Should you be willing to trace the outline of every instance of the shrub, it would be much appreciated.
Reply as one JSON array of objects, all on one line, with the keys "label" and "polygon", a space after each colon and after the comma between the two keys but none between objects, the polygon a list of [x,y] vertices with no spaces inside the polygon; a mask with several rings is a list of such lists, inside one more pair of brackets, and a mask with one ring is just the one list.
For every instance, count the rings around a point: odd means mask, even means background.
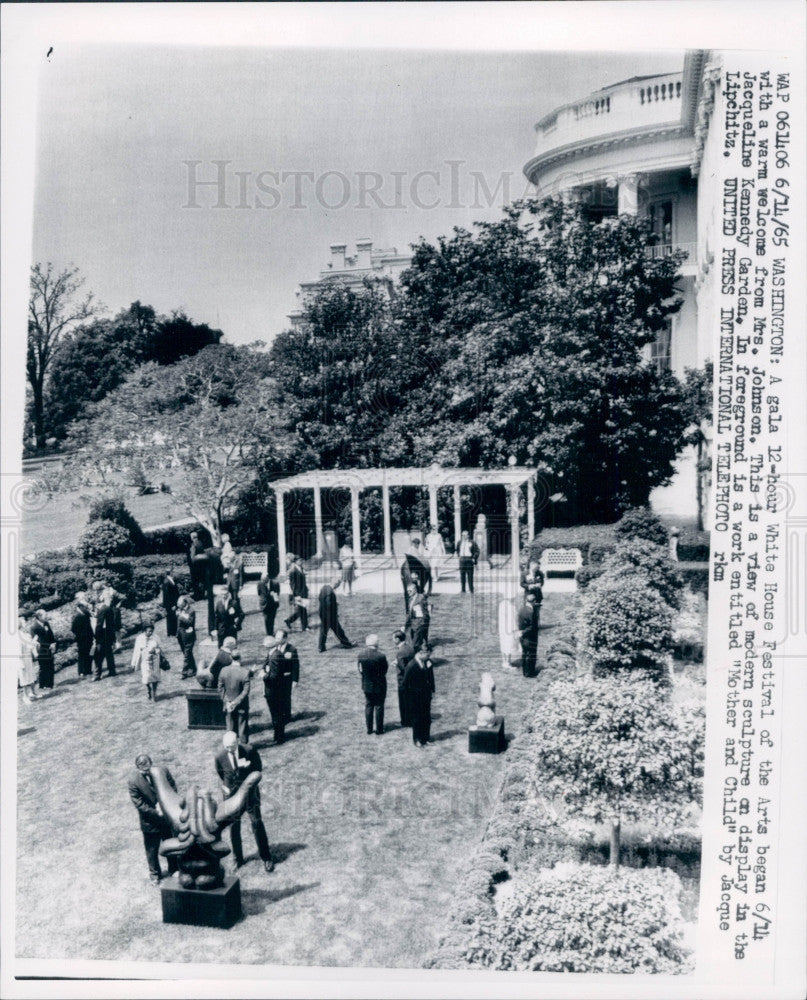
[{"label": "shrub", "polygon": [[516,880],[512,896],[503,902],[495,927],[490,968],[501,970],[607,973],[678,973],[689,971],[689,954],[683,945],[683,924],[679,902],[681,884],[677,875],[665,869],[612,871],[604,868],[565,862],[552,869],[530,869]]},{"label": "shrub", "polygon": [[596,579],[602,575],[603,571],[602,566],[592,565],[582,566],[575,574],[575,577],[579,590],[584,590],[588,587],[592,580]]},{"label": "shrub", "polygon": [[114,522],[105,520],[97,520],[89,523],[80,537],[79,542],[79,551],[85,562],[105,564],[115,557],[132,554],[133,548],[133,543],[127,530]]},{"label": "shrub", "polygon": [[91,503],[88,513],[88,525],[95,522],[108,521],[118,525],[124,529],[128,534],[132,544],[132,551],[136,554],[143,554],[146,550],[146,540],[140,525],[125,505],[120,499],[108,497],[99,497]]},{"label": "shrub", "polygon": [[658,593],[669,606],[677,610],[680,606],[683,583],[676,564],[671,558],[667,548],[642,539],[634,538],[623,538],[614,551],[604,562],[603,569],[611,576],[615,575],[640,573],[645,577],[649,586]]},{"label": "shrub", "polygon": [[546,696],[553,709],[531,735],[530,748],[533,771],[538,788],[547,799],[562,798],[566,813],[595,823],[627,821],[642,824],[661,832],[688,823],[693,804],[700,802],[704,754],[703,709],[661,698],[654,682],[629,673],[606,679],[585,678],[555,681]]},{"label": "shrub", "polygon": [[190,546],[190,535],[192,531],[198,532],[201,541],[207,548],[213,544],[209,532],[200,524],[194,522],[187,525],[145,531],[145,542],[147,554],[158,555],[178,555],[187,556]]},{"label": "shrub", "polygon": [[709,532],[696,530],[689,528],[683,528],[679,534],[678,549],[678,558],[680,562],[708,562],[710,558],[710,539]]},{"label": "shrub", "polygon": [[643,573],[626,573],[613,576],[605,574],[589,586],[583,597],[578,618],[582,653],[590,662],[596,675],[627,669],[644,669],[656,680],[662,681],[669,678],[669,662],[673,647],[672,636],[672,610],[659,594],[649,586]]},{"label": "shrub", "polygon": [[708,565],[691,564],[679,564],[679,571],[685,585],[695,592],[700,593],[708,598],[709,582],[709,569]]},{"label": "shrub", "polygon": [[703,597],[689,589],[683,591],[681,606],[674,620],[673,629],[673,639],[676,657],[690,659],[701,659],[705,640],[705,611]]},{"label": "shrub", "polygon": [[647,507],[640,507],[628,510],[614,527],[615,535],[618,541],[625,538],[640,539],[662,546],[668,546],[668,532],[658,517]]}]

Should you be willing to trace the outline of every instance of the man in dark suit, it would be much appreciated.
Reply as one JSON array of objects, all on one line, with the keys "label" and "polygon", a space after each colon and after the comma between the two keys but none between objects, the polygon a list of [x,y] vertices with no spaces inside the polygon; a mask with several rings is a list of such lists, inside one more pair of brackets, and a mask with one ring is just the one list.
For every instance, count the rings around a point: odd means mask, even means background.
[{"label": "man in dark suit", "polygon": [[[222,738],[223,748],[216,756],[215,765],[225,799],[233,795],[240,787],[248,775],[255,771],[262,772],[262,762],[257,750],[240,742],[234,732],[226,732]],[[259,855],[267,872],[273,871],[274,865],[261,812],[259,788],[256,784],[250,791],[245,811],[249,816]],[[231,823],[230,834],[235,870],[244,865],[244,860],[241,836],[241,816]]]},{"label": "man in dark suit", "polygon": [[414,656],[415,651],[403,630],[396,630],[393,634],[396,650],[396,665],[398,698],[401,727],[406,728],[412,726],[409,717],[407,701],[403,683],[406,669],[409,663]]},{"label": "man in dark suit", "polygon": [[71,630],[76,638],[78,677],[90,676],[92,672],[92,665],[91,652],[93,641],[93,629],[89,606],[84,592],[75,595],[76,610],[71,623]]},{"label": "man in dark suit", "polygon": [[293,622],[299,618],[302,632],[308,631],[308,599],[309,595],[306,578],[299,558],[295,555],[289,555],[288,581],[290,588],[290,605],[293,611],[285,621],[286,628],[290,629]]},{"label": "man in dark suit", "polygon": [[205,590],[207,567],[207,558],[205,546],[200,540],[198,533],[194,531],[190,536],[190,545],[188,553],[188,563],[191,577],[191,581],[194,600],[198,601],[205,597]]},{"label": "man in dark suit", "polygon": [[409,635],[409,640],[415,651],[428,644],[428,633],[430,622],[430,609],[428,600],[425,594],[417,592],[416,586],[412,584],[410,589],[409,612],[406,619],[405,627]]},{"label": "man in dark suit", "polygon": [[217,598],[215,606],[215,621],[218,645],[221,647],[225,638],[229,637],[236,638],[240,630],[245,616],[241,606],[239,598],[224,586],[217,586]]},{"label": "man in dark suit", "polygon": [[382,735],[384,731],[384,707],[387,690],[386,676],[388,669],[387,657],[378,650],[378,637],[374,634],[366,636],[366,645],[358,655],[358,668],[361,675],[362,688],[365,698],[365,719],[367,734],[373,734],[373,721],[375,717],[375,735]]},{"label": "man in dark suit", "polygon": [[423,748],[430,742],[430,728],[431,718],[430,713],[431,701],[435,686],[432,663],[425,646],[417,651],[407,667],[404,676],[404,687],[415,747]]},{"label": "man in dark suit", "polygon": [[219,677],[222,669],[233,662],[232,652],[236,649],[236,640],[228,636],[209,665],[203,666],[196,674],[197,680],[201,687],[211,689],[217,689]]},{"label": "man in dark suit", "polygon": [[421,547],[420,539],[414,536],[411,540],[411,547],[406,557],[412,580],[416,582],[421,593],[428,594],[432,593],[432,575],[430,562]]},{"label": "man in dark suit", "polygon": [[520,634],[520,641],[522,653],[522,671],[524,677],[535,677],[537,672],[538,616],[536,612],[535,597],[528,590],[525,594],[524,604],[519,608],[517,615],[517,622]]},{"label": "man in dark suit", "polygon": [[276,580],[270,578],[268,573],[264,571],[257,586],[258,606],[264,620],[266,636],[274,636],[276,614],[280,601],[280,588]]},{"label": "man in dark suit", "polygon": [[474,593],[474,570],[479,558],[479,548],[476,542],[471,539],[468,530],[463,530],[457,549],[459,561],[461,592],[466,593],[466,584],[470,593]]},{"label": "man in dark suit", "polygon": [[104,598],[95,606],[94,645],[94,681],[101,681],[102,665],[106,659],[108,676],[116,676],[116,667],[114,655],[115,635],[114,607]]},{"label": "man in dark suit", "polygon": [[291,716],[291,699],[292,689],[299,681],[300,666],[298,653],[295,647],[288,642],[286,630],[281,628],[275,632],[276,643],[270,650],[265,660],[263,670],[265,696],[273,725],[275,743],[280,744],[285,741],[285,726]]},{"label": "man in dark suit", "polygon": [[401,565],[400,573],[405,603],[405,611],[407,615],[409,611],[409,588],[415,582],[413,578],[408,560],[405,555]]},{"label": "man in dark suit", "polygon": [[[159,860],[159,848],[162,841],[174,836],[169,823],[162,813],[158,801],[158,797],[151,773],[152,761],[147,754],[139,754],[135,761],[136,770],[131,772],[128,779],[128,788],[130,797],[139,814],[139,819],[149,871],[149,877],[152,884],[158,885],[162,876]],[[177,857],[169,855],[167,861],[169,876],[177,871]],[[176,789],[175,781],[167,769],[166,778],[172,788]]]},{"label": "man in dark suit", "polygon": [[319,593],[319,614],[320,618],[319,641],[319,653],[324,652],[326,647],[327,632],[331,629],[343,648],[350,649],[353,645],[345,634],[338,617],[338,604],[335,591],[341,581],[337,581],[332,585],[324,584]]},{"label": "man in dark suit", "polygon": [[46,611],[42,608],[35,610],[35,616],[31,630],[32,637],[36,640],[35,647],[35,653],[38,664],[38,682],[40,689],[52,689],[54,685],[56,639],[48,620]]},{"label": "man in dark suit", "polygon": [[223,702],[226,720],[227,729],[238,734],[239,740],[244,743],[248,743],[249,737],[249,708],[250,674],[234,657],[232,662],[221,669],[218,678],[218,690]]},{"label": "man in dark suit", "polygon": [[161,590],[162,602],[166,618],[166,635],[169,637],[177,637],[177,614],[176,609],[180,594],[179,589],[170,570],[164,576]]}]

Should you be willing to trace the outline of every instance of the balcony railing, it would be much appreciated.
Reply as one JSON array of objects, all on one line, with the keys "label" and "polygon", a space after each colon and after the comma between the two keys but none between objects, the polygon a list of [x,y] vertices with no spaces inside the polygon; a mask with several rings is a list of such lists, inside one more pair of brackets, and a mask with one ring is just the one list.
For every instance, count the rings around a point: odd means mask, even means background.
[{"label": "balcony railing", "polygon": [[697,243],[693,242],[686,243],[665,243],[649,246],[645,250],[646,256],[652,259],[659,259],[670,256],[677,251],[682,251],[686,253],[688,262],[692,263],[696,261],[697,251]]},{"label": "balcony railing", "polygon": [[652,126],[677,120],[681,112],[682,73],[675,73],[620,83],[588,96],[582,100],[557,108],[542,119],[536,127],[538,139],[535,156],[540,156],[555,148],[577,141],[587,140],[598,136],[644,126]]}]

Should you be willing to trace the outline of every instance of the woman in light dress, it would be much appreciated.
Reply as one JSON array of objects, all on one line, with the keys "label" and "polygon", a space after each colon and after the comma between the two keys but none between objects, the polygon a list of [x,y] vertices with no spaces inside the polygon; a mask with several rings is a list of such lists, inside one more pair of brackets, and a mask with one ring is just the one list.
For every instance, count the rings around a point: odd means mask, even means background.
[{"label": "woman in light dress", "polygon": [[498,614],[499,638],[503,669],[515,669],[513,661],[520,659],[521,655],[521,650],[515,603],[512,599],[502,599],[499,605]]},{"label": "woman in light dress", "polygon": [[341,583],[348,596],[352,596],[352,586],[356,577],[355,564],[355,558],[351,547],[347,545],[343,545],[339,552],[339,561],[341,569]]},{"label": "woman in light dress", "polygon": [[433,574],[433,578],[436,582],[439,578],[440,570],[445,563],[446,550],[444,541],[436,526],[431,525],[425,539],[424,546],[425,552],[431,564]]},{"label": "woman in light dress", "polygon": [[24,701],[29,704],[32,700],[37,700],[40,696],[33,690],[37,679],[37,667],[35,661],[37,642],[31,634],[27,620],[19,615],[18,622],[18,631],[20,639],[21,649],[18,671],[18,680]]},{"label": "woman in light dress", "polygon": [[132,664],[132,669],[140,668],[142,683],[146,685],[149,700],[156,701],[156,693],[160,678],[160,664],[161,648],[155,635],[153,623],[149,622],[145,627],[144,631],[138,635],[133,649]]}]

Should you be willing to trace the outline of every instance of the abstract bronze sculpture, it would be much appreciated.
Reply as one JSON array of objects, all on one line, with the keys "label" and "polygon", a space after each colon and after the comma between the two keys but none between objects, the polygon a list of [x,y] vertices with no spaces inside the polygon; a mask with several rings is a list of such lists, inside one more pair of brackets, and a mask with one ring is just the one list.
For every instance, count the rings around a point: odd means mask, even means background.
[{"label": "abstract bronze sculpture", "polygon": [[220,803],[216,803],[211,793],[193,786],[187,796],[181,797],[167,781],[165,767],[153,765],[151,771],[161,809],[175,836],[164,841],[160,847],[160,855],[177,857],[179,872],[179,883],[183,888],[205,890],[218,888],[223,884],[225,875],[220,861],[231,852],[221,838],[222,831],[245,811],[250,791],[261,779],[260,771],[250,773],[235,793]]}]

